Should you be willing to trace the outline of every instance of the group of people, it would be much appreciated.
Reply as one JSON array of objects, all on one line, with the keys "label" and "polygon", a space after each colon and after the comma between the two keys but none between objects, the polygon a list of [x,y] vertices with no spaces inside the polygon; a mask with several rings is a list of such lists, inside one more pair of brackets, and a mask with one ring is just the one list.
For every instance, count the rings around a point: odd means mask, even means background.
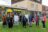
[{"label": "group of people", "polygon": [[44,28],[45,28],[46,16],[47,15],[42,15],[40,18],[37,14],[35,17],[31,14],[29,15],[18,15],[16,12],[13,16],[12,13],[7,13],[7,15],[3,15],[2,19],[3,21],[3,27],[6,25],[8,25],[9,28],[12,28],[14,24],[17,25],[21,24],[20,23],[20,21],[24,28],[25,26],[26,28],[27,23],[31,28],[32,26],[32,22],[35,22],[37,27],[38,25],[39,27],[39,20],[41,19],[43,27]]},{"label": "group of people", "polygon": [[8,25],[9,28],[13,27],[13,14],[11,13],[7,13],[7,15],[4,14],[2,17],[3,23],[3,27],[7,25]]},{"label": "group of people", "polygon": [[29,15],[24,15],[22,21],[23,19],[22,23],[23,21],[23,26],[27,27],[26,26],[26,23],[29,24],[30,27],[32,27],[32,23],[36,22],[35,23],[37,27],[38,25],[39,27],[40,19],[43,27],[44,28],[45,28],[46,20],[46,15],[44,14],[41,15],[43,16],[40,16],[36,14],[36,16],[34,16],[31,14]]}]

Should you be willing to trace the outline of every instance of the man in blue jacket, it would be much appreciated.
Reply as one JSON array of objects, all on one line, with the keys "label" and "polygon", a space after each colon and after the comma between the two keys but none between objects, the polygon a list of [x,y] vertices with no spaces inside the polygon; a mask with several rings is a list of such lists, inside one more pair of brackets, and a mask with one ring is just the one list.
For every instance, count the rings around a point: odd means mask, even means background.
[{"label": "man in blue jacket", "polygon": [[30,27],[32,27],[32,23],[33,17],[31,14],[29,17],[29,23]]}]

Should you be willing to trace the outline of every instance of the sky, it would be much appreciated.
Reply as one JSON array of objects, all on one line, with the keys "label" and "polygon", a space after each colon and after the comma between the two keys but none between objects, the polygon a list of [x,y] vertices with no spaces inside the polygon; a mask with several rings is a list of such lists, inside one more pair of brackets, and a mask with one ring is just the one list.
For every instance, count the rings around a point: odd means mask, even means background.
[{"label": "sky", "polygon": [[42,0],[42,4],[48,6],[48,0]]},{"label": "sky", "polygon": [[[0,5],[5,5],[8,6],[6,5],[11,6],[11,0],[0,0]],[[42,4],[48,6],[48,0],[42,0]]]},{"label": "sky", "polygon": [[11,6],[11,0],[0,0],[0,5],[5,5],[8,6],[6,5]]}]

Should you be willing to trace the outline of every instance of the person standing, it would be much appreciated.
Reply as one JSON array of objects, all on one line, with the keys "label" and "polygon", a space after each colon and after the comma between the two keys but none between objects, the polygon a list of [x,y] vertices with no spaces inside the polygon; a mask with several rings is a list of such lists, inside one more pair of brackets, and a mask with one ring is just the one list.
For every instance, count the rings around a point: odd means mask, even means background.
[{"label": "person standing", "polygon": [[33,19],[31,14],[29,17],[29,22],[30,28],[32,25],[32,21]]},{"label": "person standing", "polygon": [[12,28],[13,26],[13,18],[11,12],[10,14],[10,19],[9,24],[9,28]]},{"label": "person standing", "polygon": [[25,16],[27,20],[27,26],[29,23],[29,14],[26,14]]},{"label": "person standing", "polygon": [[10,21],[10,14],[8,12],[7,15],[8,13],[7,18],[7,24],[10,29],[10,25],[9,27],[10,23],[9,25]]},{"label": "person standing", "polygon": [[14,16],[14,23],[15,25],[19,25],[19,17],[16,13]]},{"label": "person standing", "polygon": [[26,29],[27,18],[24,16],[22,16],[22,21],[23,27],[25,27]]},{"label": "person standing", "polygon": [[21,21],[22,15],[20,13],[19,18],[20,23]]},{"label": "person standing", "polygon": [[7,25],[6,24],[6,16],[4,14],[2,18],[3,22],[3,26]]},{"label": "person standing", "polygon": [[36,19],[36,26],[39,26],[39,16],[37,14]]},{"label": "person standing", "polygon": [[43,14],[42,19],[43,28],[45,28],[46,16],[44,15]]}]

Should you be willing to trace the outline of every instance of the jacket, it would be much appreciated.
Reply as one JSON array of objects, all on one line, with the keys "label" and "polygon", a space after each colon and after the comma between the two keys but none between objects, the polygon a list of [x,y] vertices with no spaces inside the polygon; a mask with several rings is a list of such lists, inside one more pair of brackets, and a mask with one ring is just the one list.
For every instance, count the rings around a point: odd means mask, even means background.
[{"label": "jacket", "polygon": [[44,16],[44,22],[46,22],[46,16]]},{"label": "jacket", "polygon": [[29,21],[32,21],[33,19],[31,15],[29,17]]}]

